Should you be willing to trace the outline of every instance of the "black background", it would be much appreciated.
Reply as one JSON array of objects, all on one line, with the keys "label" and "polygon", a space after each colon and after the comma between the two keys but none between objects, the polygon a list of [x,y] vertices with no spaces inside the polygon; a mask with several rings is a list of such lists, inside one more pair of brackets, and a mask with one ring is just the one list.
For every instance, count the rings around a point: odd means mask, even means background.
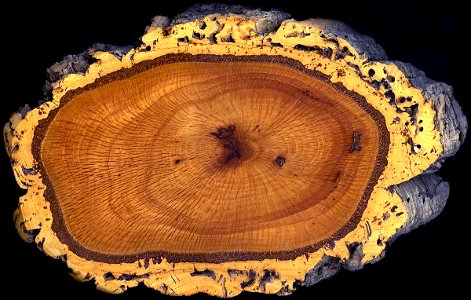
[{"label": "black background", "polygon": [[[11,3],[11,9],[3,9],[1,39],[1,62],[4,78],[1,83],[0,123],[6,123],[10,114],[26,103],[34,107],[41,98],[46,68],[66,55],[82,52],[95,42],[100,42],[121,45],[134,44],[154,15],[173,16],[197,1],[172,1],[167,2],[155,1],[150,5],[135,0],[123,5],[116,2],[100,3],[74,1],[71,7],[44,4],[34,7],[21,2]],[[436,296],[437,292],[458,295],[466,291],[465,281],[467,277],[457,273],[469,269],[468,251],[463,244],[468,238],[468,217],[466,189],[470,182],[468,175],[461,175],[469,163],[469,141],[456,156],[448,160],[439,173],[451,184],[450,198],[444,212],[432,222],[397,240],[389,249],[385,259],[358,272],[342,271],[333,278],[309,288],[299,288],[292,297],[304,298],[311,296],[357,297],[375,299],[390,296],[425,297]],[[288,0],[284,3],[271,1],[222,1],[228,3],[237,3],[265,9],[280,8],[299,20],[315,17],[329,18],[344,21],[359,32],[369,35],[385,48],[390,58],[412,63],[433,79],[452,85],[464,111],[469,115],[470,104],[465,101],[469,87],[465,64],[469,64],[468,47],[462,43],[466,26],[465,19],[459,15],[466,8],[444,2],[439,6],[418,7],[408,4],[375,2],[369,3],[353,1],[347,5],[336,1],[317,2],[310,6],[300,1]],[[17,187],[5,153],[0,153],[0,222],[2,267],[0,285],[2,293],[11,292],[21,296],[56,297],[81,296],[90,299],[170,299],[144,287],[133,288],[118,297],[96,291],[93,282],[79,283],[71,278],[64,263],[46,256],[33,245],[24,243],[17,233],[12,220],[12,214],[17,204],[17,198],[26,192]],[[239,298],[275,299],[276,296],[243,293]],[[199,294],[194,299],[205,299],[210,297]]]}]

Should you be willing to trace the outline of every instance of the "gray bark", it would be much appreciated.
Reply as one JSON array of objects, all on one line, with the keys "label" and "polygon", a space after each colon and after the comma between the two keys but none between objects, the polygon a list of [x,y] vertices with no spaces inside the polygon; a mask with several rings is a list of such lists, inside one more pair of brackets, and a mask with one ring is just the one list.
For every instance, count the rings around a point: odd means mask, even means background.
[{"label": "gray bark", "polygon": [[409,232],[433,219],[441,213],[445,206],[449,193],[449,184],[441,179],[442,178],[434,174],[427,174],[418,176],[406,182],[394,186],[393,189],[402,199],[407,211],[408,221],[406,225],[397,233],[396,237]]},{"label": "gray bark", "polygon": [[256,33],[259,35],[265,35],[276,30],[284,20],[289,18],[290,14],[274,9],[267,11],[263,11],[259,9],[252,9],[242,6],[237,5],[215,4],[198,4],[191,7],[186,11],[176,16],[171,24],[174,25],[193,21],[204,17],[211,14],[228,14],[241,15],[248,19],[253,18],[261,19],[256,24]]},{"label": "gray bark", "polygon": [[50,94],[52,91],[52,83],[60,80],[69,74],[83,74],[88,70],[89,66],[93,63],[92,54],[97,51],[105,51],[114,55],[117,59],[121,60],[123,56],[133,48],[132,46],[118,46],[99,43],[95,43],[87,50],[79,54],[65,56],[62,61],[56,63],[47,69],[47,78],[43,90],[45,99],[39,101],[39,105],[51,99]]},{"label": "gray bark", "polygon": [[341,38],[347,40],[352,47],[360,54],[362,58],[372,61],[380,61],[388,59],[386,53],[383,48],[379,45],[370,37],[359,33],[344,23],[339,21],[324,19],[311,19],[311,23],[315,24],[322,28],[324,33],[328,38],[333,39]]}]

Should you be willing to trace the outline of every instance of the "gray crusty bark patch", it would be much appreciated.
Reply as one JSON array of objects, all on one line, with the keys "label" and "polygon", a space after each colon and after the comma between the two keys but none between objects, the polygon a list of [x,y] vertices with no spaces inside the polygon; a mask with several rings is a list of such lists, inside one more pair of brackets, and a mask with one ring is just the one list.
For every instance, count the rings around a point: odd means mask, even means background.
[{"label": "gray crusty bark patch", "polygon": [[282,296],[291,294],[297,287],[302,286],[310,286],[315,284],[325,279],[331,278],[333,276],[342,268],[342,265],[339,258],[326,255],[324,255],[321,261],[312,269],[306,274],[304,280],[298,280],[294,282],[292,290],[289,286],[283,286],[277,294]]},{"label": "gray crusty bark patch", "polygon": [[305,275],[305,279],[301,282],[299,282],[300,285],[307,286],[313,285],[317,283],[322,280],[330,278],[334,275],[341,269],[342,265],[339,259],[335,257],[325,255],[319,263]]},{"label": "gray crusty bark patch", "polygon": [[169,26],[170,24],[170,20],[168,17],[164,16],[154,16],[151,21],[151,25],[146,28],[146,32],[149,27],[156,27],[165,28]]},{"label": "gray crusty bark patch", "polygon": [[198,4],[191,7],[186,11],[176,16],[172,22],[171,25],[179,24],[193,21],[212,14],[227,14],[242,15],[246,18],[256,18],[261,20],[256,23],[256,33],[262,36],[275,31],[280,26],[282,22],[291,16],[287,13],[283,12],[279,10],[273,9],[269,11],[263,11],[260,9],[253,9],[243,6],[238,5],[216,4]]},{"label": "gray crusty bark patch", "polygon": [[397,233],[395,237],[407,233],[416,228],[428,222],[438,216],[444,208],[449,194],[449,184],[436,174],[428,174],[426,175],[419,175],[406,182],[393,186],[393,190],[400,196],[404,203],[407,211],[408,219],[407,224]]},{"label": "gray crusty bark patch", "polygon": [[359,33],[344,23],[339,21],[326,19],[311,19],[310,22],[317,25],[323,29],[323,33],[329,38],[335,39],[340,38],[347,40],[352,47],[360,54],[362,58],[367,60],[374,61],[380,61],[388,59],[386,54],[383,48],[379,45],[370,37]]},{"label": "gray crusty bark patch", "polygon": [[133,48],[132,46],[118,46],[110,45],[99,43],[94,43],[88,50],[76,55],[69,55],[65,56],[61,62],[56,63],[47,69],[47,75],[48,81],[53,82],[59,81],[65,76],[69,74],[85,73],[89,69],[90,64],[94,62],[92,56],[93,53],[99,51],[105,51],[114,55],[117,59],[121,60],[123,56]]},{"label": "gray crusty bark patch", "polygon": [[120,60],[133,48],[131,45],[125,46],[118,46],[99,43],[94,43],[88,50],[76,55],[66,55],[61,62],[57,62],[47,69],[47,78],[43,90],[45,99],[39,101],[39,105],[51,99],[50,94],[52,91],[52,83],[53,83],[62,79],[69,74],[84,74],[88,70],[90,65],[94,62],[92,55],[98,51],[102,51],[110,53]]},{"label": "gray crusty bark patch", "polygon": [[54,64],[49,68],[47,70],[47,77],[50,82],[55,82],[61,79],[65,76],[69,74],[84,73],[88,70],[89,66],[89,58],[85,54],[87,53],[82,53],[77,55],[68,55],[63,58],[63,60]]}]

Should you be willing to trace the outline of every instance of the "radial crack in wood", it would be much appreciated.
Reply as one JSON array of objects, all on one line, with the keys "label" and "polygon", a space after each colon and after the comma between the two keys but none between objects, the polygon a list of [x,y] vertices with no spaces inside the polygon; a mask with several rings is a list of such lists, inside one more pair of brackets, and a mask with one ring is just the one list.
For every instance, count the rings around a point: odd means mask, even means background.
[{"label": "radial crack in wood", "polygon": [[447,84],[432,82],[421,72],[407,64],[388,62],[383,50],[372,39],[356,33],[343,23],[326,20],[293,21],[286,13],[274,10],[267,12],[228,5],[204,5],[191,8],[171,21],[166,17],[155,16],[137,48],[97,44],[82,54],[68,56],[48,70],[47,98],[36,108],[23,107],[4,127],[6,148],[19,186],[28,190],[13,217],[20,234],[27,242],[35,241],[40,249],[50,256],[63,259],[78,280],[94,280],[100,290],[118,294],[140,282],[165,294],[188,295],[200,292],[231,298],[244,290],[265,293],[290,294],[297,286],[313,284],[336,273],[341,267],[356,270],[383,257],[388,242],[435,217],[446,204],[448,185],[435,175],[419,175],[434,172],[445,158],[455,153],[466,135],[467,123]]}]

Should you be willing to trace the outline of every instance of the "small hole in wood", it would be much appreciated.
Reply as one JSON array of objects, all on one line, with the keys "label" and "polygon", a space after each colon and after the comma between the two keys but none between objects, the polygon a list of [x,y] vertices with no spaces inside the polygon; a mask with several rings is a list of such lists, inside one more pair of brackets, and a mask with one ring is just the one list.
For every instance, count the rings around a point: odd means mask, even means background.
[{"label": "small hole in wood", "polygon": [[389,91],[386,91],[384,95],[386,95],[384,96],[392,101],[393,101],[395,100],[395,96],[394,92],[391,91],[391,90],[387,90]]},{"label": "small hole in wood", "polygon": [[203,21],[199,24],[199,28],[202,30],[204,30],[206,27],[207,26],[205,22]]},{"label": "small hole in wood", "polygon": [[274,161],[275,165],[281,168],[281,166],[282,168],[286,160],[284,157],[280,156],[278,156]]}]

